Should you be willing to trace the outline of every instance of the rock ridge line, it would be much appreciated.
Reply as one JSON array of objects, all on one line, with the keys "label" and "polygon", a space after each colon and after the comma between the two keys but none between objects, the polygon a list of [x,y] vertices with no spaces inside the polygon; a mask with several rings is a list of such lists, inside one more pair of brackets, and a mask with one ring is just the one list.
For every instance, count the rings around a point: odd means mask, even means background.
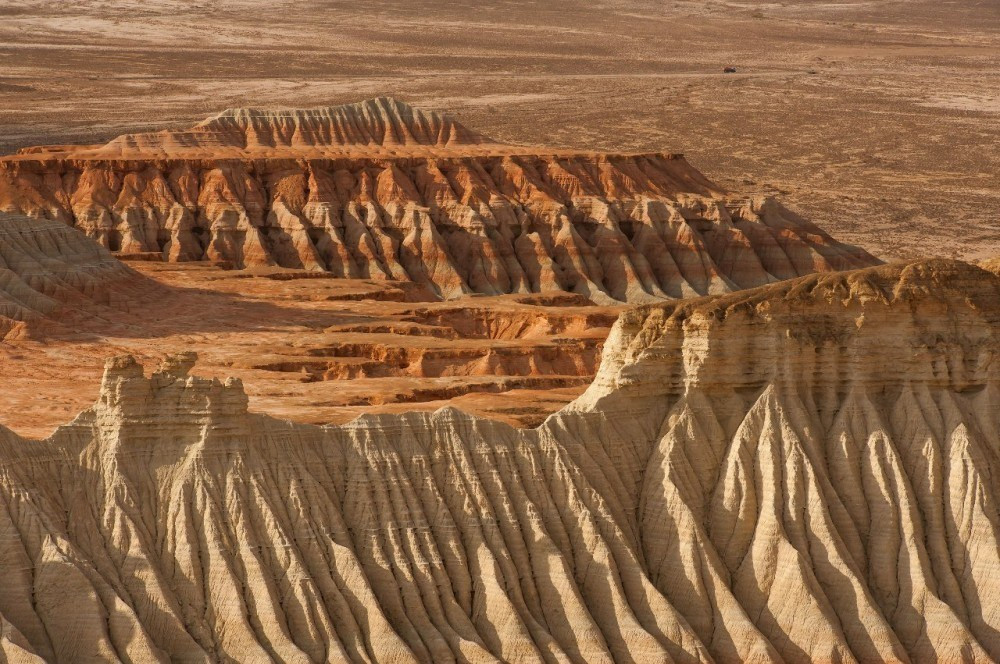
[{"label": "rock ridge line", "polygon": [[109,361],[98,403],[44,441],[26,441],[0,428],[0,559],[8,573],[0,598],[6,656],[49,661],[298,661],[459,662],[994,661],[1000,658],[998,498],[1000,277],[955,261],[925,261],[798,279],[742,293],[635,309],[619,318],[592,391],[533,430],[519,430],[449,408],[432,413],[364,416],[344,426],[301,426],[250,412],[240,383],[192,376],[193,355],[171,357],[149,376],[128,356]]}]

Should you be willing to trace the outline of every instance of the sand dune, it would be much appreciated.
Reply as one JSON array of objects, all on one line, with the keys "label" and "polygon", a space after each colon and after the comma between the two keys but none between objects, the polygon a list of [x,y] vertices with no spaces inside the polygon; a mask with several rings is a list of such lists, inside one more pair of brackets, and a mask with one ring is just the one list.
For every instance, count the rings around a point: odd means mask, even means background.
[{"label": "sand dune", "polygon": [[188,376],[194,356],[175,356],[148,378],[130,357],[109,361],[98,402],[44,442],[0,432],[0,497],[3,647],[11,659],[243,661],[984,661],[1000,658],[996,471],[1000,404],[997,365],[1000,277],[960,262],[928,261],[798,279],[745,292],[631,310],[615,324],[596,381],[582,397],[536,429],[524,431],[448,409],[429,414],[366,416],[340,427],[309,427],[248,413],[241,384]]}]

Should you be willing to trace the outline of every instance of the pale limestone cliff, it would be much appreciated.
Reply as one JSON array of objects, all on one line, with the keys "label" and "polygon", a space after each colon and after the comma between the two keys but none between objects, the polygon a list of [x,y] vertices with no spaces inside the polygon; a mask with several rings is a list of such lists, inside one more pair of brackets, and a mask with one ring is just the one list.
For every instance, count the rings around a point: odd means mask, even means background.
[{"label": "pale limestone cliff", "polygon": [[325,271],[344,277],[408,280],[424,285],[429,293],[446,299],[468,293],[497,294],[562,290],[578,293],[598,302],[642,302],[727,292],[821,271],[852,269],[879,263],[863,250],[841,243],[771,199],[733,197],[709,181],[680,155],[571,153],[496,145],[451,120],[384,99],[355,105],[307,111],[234,110],[225,112],[188,131],[122,137],[102,147],[35,151],[0,159],[0,209],[72,224],[113,252],[158,254],[170,261],[217,260],[235,267],[274,266]]},{"label": "pale limestone cliff", "polygon": [[188,376],[194,356],[176,356],[148,378],[131,357],[110,361],[97,404],[45,441],[28,441],[0,429],[0,620],[3,651],[12,659],[62,661],[357,661],[404,662],[987,661],[1000,659],[1000,562],[998,529],[1000,401],[997,367],[1000,278],[960,262],[933,261],[808,277],[751,291],[629,311],[617,323],[596,382],[583,398],[528,432],[447,409],[431,414],[366,416],[339,428],[297,425],[248,412],[241,384]]}]

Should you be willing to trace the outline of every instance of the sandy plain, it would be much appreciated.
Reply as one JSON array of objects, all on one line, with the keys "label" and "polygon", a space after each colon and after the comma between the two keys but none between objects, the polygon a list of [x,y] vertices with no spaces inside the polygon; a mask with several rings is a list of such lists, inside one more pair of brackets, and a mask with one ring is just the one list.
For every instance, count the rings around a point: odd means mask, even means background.
[{"label": "sandy plain", "polygon": [[505,142],[583,149],[680,151],[711,178],[737,191],[773,193],[843,241],[859,244],[884,259],[932,255],[979,259],[998,253],[1000,236],[996,223],[1000,96],[1000,5],[992,1],[700,2],[577,1],[465,3],[328,1],[309,4],[236,0],[208,3],[85,0],[61,3],[33,1],[0,3],[0,152],[42,143],[102,141],[125,131],[186,125],[233,105],[316,107],[390,94],[429,109],[449,111],[465,124]]}]

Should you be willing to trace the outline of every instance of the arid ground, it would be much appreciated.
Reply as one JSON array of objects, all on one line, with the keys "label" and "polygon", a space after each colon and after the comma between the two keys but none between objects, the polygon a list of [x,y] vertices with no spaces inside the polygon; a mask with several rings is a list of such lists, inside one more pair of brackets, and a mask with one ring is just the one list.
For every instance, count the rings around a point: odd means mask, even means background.
[{"label": "arid ground", "polygon": [[[748,662],[1000,662],[1000,140],[1000,4],[997,0],[737,3],[640,0],[291,2],[287,0],[0,0],[0,153],[48,144],[0,163],[0,662]],[[193,126],[192,130],[128,136],[82,151],[65,143],[103,143],[124,133]]]},{"label": "arid ground", "polygon": [[25,435],[43,437],[91,403],[100,386],[104,358],[130,353],[152,364],[180,349],[199,353],[198,375],[237,377],[244,381],[254,410],[301,422],[320,424],[345,422],[364,412],[396,412],[437,409],[448,404],[520,426],[533,426],[582,392],[596,373],[603,341],[622,307],[596,306],[579,296],[567,294],[484,297],[454,302],[413,301],[411,284],[352,280],[288,270],[237,272],[197,263],[130,262],[131,267],[169,289],[158,292],[154,283],[137,287],[141,295],[123,311],[104,311],[100,317],[59,329],[38,339],[0,342],[0,364],[3,368],[1,423]]},{"label": "arid ground", "polygon": [[29,1],[0,3],[0,152],[41,143],[103,140],[128,130],[190,124],[226,107],[253,105],[306,107],[342,103],[384,94],[455,114],[459,120],[503,141],[575,148],[679,151],[720,184],[742,191],[781,192],[786,203],[844,241],[856,243],[885,259],[932,255],[979,259],[1000,251],[998,169],[1000,126],[1000,4],[991,1],[693,2],[580,1],[467,3],[399,2],[204,2],[79,1],[58,3]]}]

